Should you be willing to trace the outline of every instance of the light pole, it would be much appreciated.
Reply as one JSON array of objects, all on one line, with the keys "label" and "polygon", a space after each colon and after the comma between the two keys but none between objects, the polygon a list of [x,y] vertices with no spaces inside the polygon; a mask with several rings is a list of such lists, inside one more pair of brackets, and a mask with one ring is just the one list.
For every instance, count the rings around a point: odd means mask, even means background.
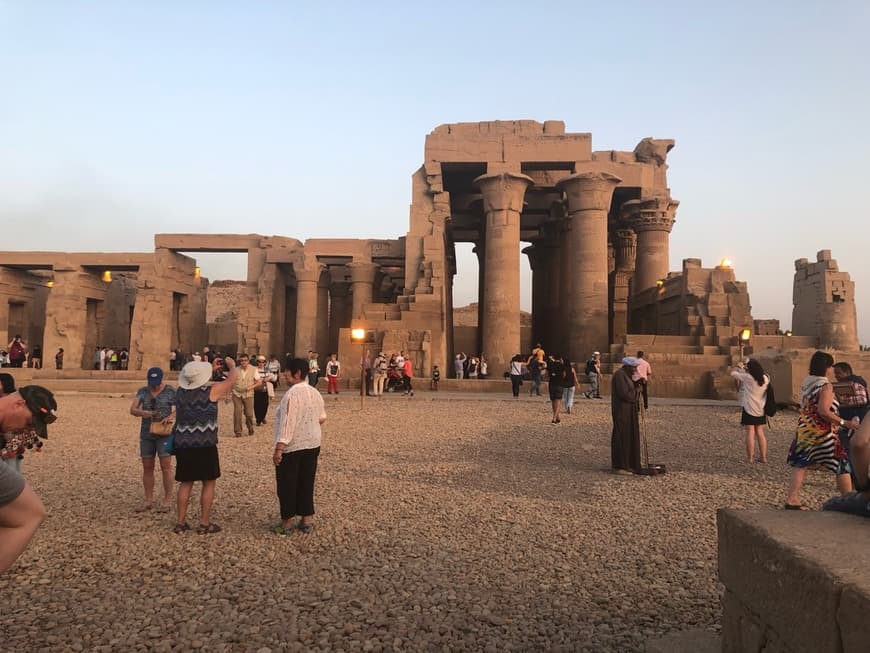
[{"label": "light pole", "polygon": [[748,327],[740,330],[738,337],[739,341],[740,362],[742,363],[744,358],[744,354],[745,348],[749,346],[752,331]]},{"label": "light pole", "polygon": [[365,370],[363,362],[363,359],[367,337],[366,329],[361,328],[353,328],[351,331],[351,342],[355,344],[360,344],[360,410],[363,411],[366,393],[365,380]]}]

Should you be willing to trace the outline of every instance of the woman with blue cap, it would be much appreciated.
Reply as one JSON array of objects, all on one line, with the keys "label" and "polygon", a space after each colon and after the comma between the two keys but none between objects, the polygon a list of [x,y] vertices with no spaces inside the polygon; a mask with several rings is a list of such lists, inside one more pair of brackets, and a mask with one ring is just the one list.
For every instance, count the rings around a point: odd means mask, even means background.
[{"label": "woman with blue cap", "polygon": [[151,510],[154,504],[154,482],[155,456],[159,461],[163,486],[163,501],[157,508],[157,512],[169,512],[173,494],[173,478],[170,453],[167,448],[169,430],[162,436],[160,427],[152,428],[152,424],[159,425],[168,424],[173,421],[173,411],[176,401],[176,392],[174,388],[163,383],[163,370],[158,367],[153,367],[148,370],[146,377],[148,385],[139,389],[130,409],[131,416],[141,417],[139,445],[143,469],[143,481],[145,501],[135,512],[143,512]]}]

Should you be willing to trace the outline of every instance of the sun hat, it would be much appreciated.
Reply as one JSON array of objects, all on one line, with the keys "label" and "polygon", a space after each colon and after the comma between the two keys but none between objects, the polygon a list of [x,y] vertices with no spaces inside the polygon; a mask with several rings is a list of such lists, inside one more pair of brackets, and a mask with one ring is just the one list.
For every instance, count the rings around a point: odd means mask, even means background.
[{"label": "sun hat", "polygon": [[178,379],[179,387],[186,390],[191,390],[199,388],[203,386],[211,380],[212,376],[212,364],[202,361],[192,361],[185,365],[179,375]]},{"label": "sun hat", "polygon": [[52,392],[41,386],[33,385],[29,385],[19,388],[18,393],[22,397],[33,416],[32,427],[39,437],[43,438],[47,438],[47,424],[53,423],[57,418],[57,403]]},{"label": "sun hat", "polygon": [[627,366],[634,367],[638,366],[639,362],[638,358],[631,356],[629,356],[622,359],[622,365]]},{"label": "sun hat", "polygon": [[266,362],[267,360],[266,356],[262,355],[258,355],[256,360],[259,362]]},{"label": "sun hat", "polygon": [[147,375],[147,379],[149,387],[157,387],[161,385],[163,377],[163,370],[159,367],[153,367],[148,370]]},{"label": "sun hat", "polygon": [[600,356],[600,352],[596,351],[594,351],[593,354],[593,356]]}]

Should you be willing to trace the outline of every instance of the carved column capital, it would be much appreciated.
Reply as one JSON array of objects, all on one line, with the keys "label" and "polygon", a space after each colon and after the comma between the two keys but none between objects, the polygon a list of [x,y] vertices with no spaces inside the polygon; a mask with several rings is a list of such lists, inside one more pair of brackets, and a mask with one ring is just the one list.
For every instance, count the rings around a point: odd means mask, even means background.
[{"label": "carved column capital", "polygon": [[558,182],[556,187],[566,194],[569,215],[581,211],[590,210],[609,211],[614,188],[623,180],[619,177],[605,172],[584,172],[582,173],[574,174]]},{"label": "carved column capital", "polygon": [[614,234],[614,246],[615,252],[616,270],[627,272],[635,269],[636,254],[637,248],[637,236],[635,232],[629,229],[617,229]]},{"label": "carved column capital", "polygon": [[355,261],[347,264],[347,266],[350,271],[351,279],[352,283],[374,283],[375,274],[379,267],[377,264],[370,262],[361,262]]},{"label": "carved column capital", "polygon": [[307,262],[294,262],[292,265],[297,282],[307,282],[318,283],[323,272],[327,266],[317,262],[305,261]]},{"label": "carved column capital", "polygon": [[525,192],[529,187],[534,185],[534,181],[528,176],[517,173],[482,174],[472,182],[480,190],[483,200],[484,212],[511,210],[518,213],[522,213]]},{"label": "carved column capital", "polygon": [[636,232],[655,231],[664,231],[670,233],[675,221],[675,213],[679,202],[667,196],[659,196],[645,199],[630,200],[624,203],[621,208],[621,219]]}]

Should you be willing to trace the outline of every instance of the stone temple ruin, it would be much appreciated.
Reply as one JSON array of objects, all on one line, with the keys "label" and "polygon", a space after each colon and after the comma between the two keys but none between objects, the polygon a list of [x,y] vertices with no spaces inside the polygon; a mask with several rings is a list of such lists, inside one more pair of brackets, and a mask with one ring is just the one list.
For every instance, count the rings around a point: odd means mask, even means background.
[{"label": "stone temple ruin", "polygon": [[[362,327],[373,332],[372,348],[407,352],[418,375],[428,376],[435,363],[451,375],[455,345],[452,298],[456,243],[472,243],[479,262],[478,326],[471,338],[488,359],[492,378],[500,378],[515,353],[528,351],[535,340],[580,362],[596,349],[615,361],[626,351],[646,349],[656,371],[656,395],[719,397],[731,391],[723,371],[742,353],[736,334],[743,328],[754,328],[751,347],[774,354],[823,346],[858,352],[854,285],[824,250],[813,265],[802,259],[796,262],[793,336],[779,335],[777,321],[753,319],[747,287],[727,265],[704,269],[699,259],[685,259],[680,272],[669,272],[669,240],[679,202],[672,197],[667,182],[667,159],[673,140],[645,138],[631,151],[593,151],[590,133],[567,133],[563,122],[522,120],[441,125],[426,137],[423,166],[413,174],[409,232],[394,240],[350,239],[310,239],[304,242],[285,236],[190,234],[157,234],[154,254],[23,252],[0,252],[0,333],[21,334],[30,344],[40,343],[49,362],[58,348],[65,348],[67,366],[89,369],[92,350],[98,343],[130,347],[130,370],[166,364],[169,350],[193,351],[208,343],[253,353],[336,352],[350,368],[355,367],[360,347],[351,344],[349,328]],[[247,280],[238,286],[232,319],[217,325],[206,322],[209,282],[199,276],[194,255],[199,252],[239,252],[247,254]],[[519,252],[527,256],[533,273],[531,328],[521,329]],[[228,342],[209,342],[217,331]]]}]

